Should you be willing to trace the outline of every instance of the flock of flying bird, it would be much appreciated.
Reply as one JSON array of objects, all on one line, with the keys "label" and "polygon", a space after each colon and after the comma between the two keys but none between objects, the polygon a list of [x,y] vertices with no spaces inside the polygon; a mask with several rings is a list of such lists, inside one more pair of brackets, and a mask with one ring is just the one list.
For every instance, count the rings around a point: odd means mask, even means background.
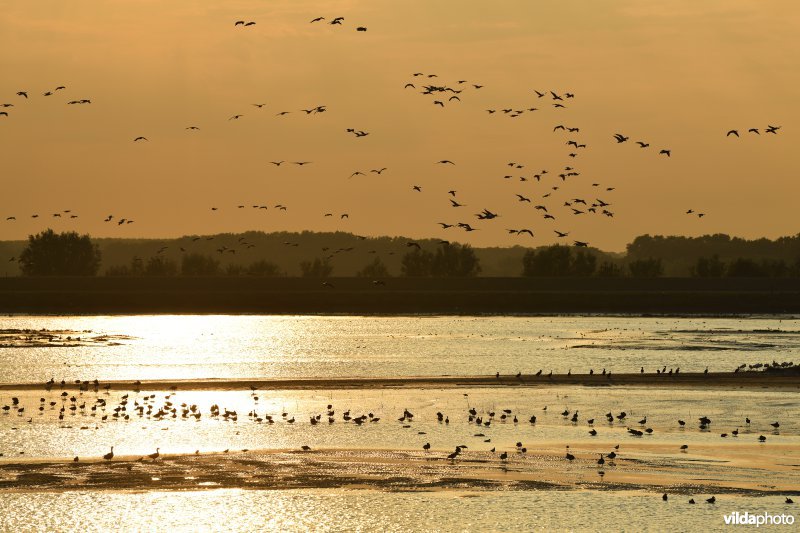
[{"label": "flock of flying bird", "polygon": [[[530,213],[522,216],[540,215],[543,224],[568,225],[567,217],[598,215],[608,219],[613,218],[612,203],[609,199],[601,199],[597,191],[603,190],[607,195],[616,188],[593,181],[590,186],[582,181],[574,163],[588,147],[580,138],[580,127],[559,123],[553,129],[554,133],[565,132],[564,146],[568,147],[564,155],[569,162],[557,171],[542,169],[532,172],[525,172],[526,165],[516,162],[507,163],[508,169],[502,177],[506,180],[547,185],[547,191],[518,190],[509,194],[509,201],[516,200],[515,217],[519,217],[519,207],[533,206]],[[404,90],[412,90],[429,99],[433,106],[443,109],[466,102],[476,92],[484,89],[485,85],[464,79],[444,83],[436,73],[414,72],[404,86]],[[534,114],[544,107],[558,114],[565,113],[578,99],[573,91],[544,90],[533,89],[530,96],[535,104],[503,105],[484,110],[489,114],[517,118],[525,114]],[[443,229],[460,228],[467,233],[491,228],[486,223],[502,217],[499,210],[479,205],[468,221],[463,215],[468,206],[456,190],[451,188],[447,192],[442,205],[458,211],[450,211],[458,220],[444,222],[432,221]],[[341,16],[332,17],[318,16],[307,22],[335,26],[345,26],[345,19]],[[526,235],[532,238],[540,235],[538,228],[528,227],[505,228],[507,234]],[[328,111],[328,105],[315,105],[296,111],[308,115],[322,114]],[[549,227],[543,233],[561,239],[570,235],[571,231],[561,228]],[[349,177],[381,175],[387,167],[367,171],[355,170]],[[345,131],[358,139],[370,136],[371,132],[349,126]],[[611,137],[617,145],[627,143],[632,136],[622,133],[614,133]],[[234,22],[234,28],[252,28],[257,21],[241,19]],[[41,94],[49,97],[66,90],[66,86],[60,85]],[[410,186],[412,193],[427,194],[427,187],[417,183]],[[774,136],[780,131],[780,126],[768,125],[763,131]],[[438,166],[456,166],[455,162],[449,158],[437,161]],[[671,148],[659,148],[657,154],[671,159]],[[133,138],[134,143],[150,142],[150,136],[138,135]],[[650,148],[650,142],[638,139],[635,143],[641,150]],[[68,100],[67,104],[92,104],[91,99]],[[304,160],[288,162],[299,167],[308,166],[313,162]],[[229,116],[228,121],[237,121],[246,116],[243,112]],[[25,90],[16,92],[18,97],[28,100],[31,93]],[[117,225],[134,223],[131,218],[117,218]],[[727,132],[727,137],[739,137],[739,129],[732,129]],[[701,218],[706,215],[689,208],[686,213]],[[200,126],[193,125],[185,127],[186,131],[199,132]],[[573,240],[574,246],[589,246],[587,241]],[[754,127],[747,130],[751,134],[760,135],[761,129]],[[253,103],[254,107],[260,110],[267,107],[267,103]],[[276,160],[269,163],[280,168],[286,161]],[[285,110],[274,113],[278,116],[289,115],[292,111]],[[350,219],[349,213],[342,213],[338,220]],[[324,217],[333,217],[333,210],[325,210]],[[17,220],[14,214],[5,216],[6,221]],[[357,26],[356,31],[363,32],[368,29],[364,26]],[[3,108],[12,108],[16,104],[2,103]],[[0,116],[9,117],[9,111],[0,111]],[[287,210],[283,204],[278,204],[280,210]],[[61,213],[54,213],[52,217],[61,217]],[[218,211],[219,207],[212,207],[211,211]],[[73,220],[78,215],[69,215]]]}]

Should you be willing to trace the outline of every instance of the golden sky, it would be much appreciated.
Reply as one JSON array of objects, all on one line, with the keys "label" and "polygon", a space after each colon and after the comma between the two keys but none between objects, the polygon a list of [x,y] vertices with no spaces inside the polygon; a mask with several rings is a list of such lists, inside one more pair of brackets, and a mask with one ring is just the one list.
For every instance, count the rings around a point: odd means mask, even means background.
[{"label": "golden sky", "polygon": [[[800,114],[800,5],[794,0],[507,0],[491,1],[410,0],[316,1],[294,0],[3,0],[0,19],[0,104],[9,103],[0,117],[0,239],[19,239],[48,227],[88,232],[94,236],[155,237],[253,230],[342,230],[364,235],[434,236],[481,246],[520,244],[534,246],[556,242],[555,229],[605,250],[621,250],[635,235],[725,233],[751,238],[796,234],[800,168],[797,125]],[[613,217],[589,213],[574,215],[565,201],[607,202]],[[420,94],[426,83],[463,90],[454,101],[452,93]],[[442,229],[437,223],[465,222],[478,230]],[[484,208],[501,216],[489,221],[475,217]],[[508,234],[507,229],[530,228],[535,236]],[[550,90],[563,97],[564,108],[554,108]],[[535,205],[544,205],[556,220],[545,220]],[[558,124],[580,128],[579,132],[552,131]],[[449,189],[465,207],[451,208]],[[567,165],[580,175],[558,178]],[[253,27],[233,26],[236,20],[255,21]],[[767,125],[781,126],[776,135],[765,132]],[[526,110],[513,118],[501,109]],[[300,111],[322,105],[324,114]],[[684,214],[689,209],[707,214],[702,218]],[[135,219],[134,224],[116,225],[119,218]],[[327,23],[337,16],[345,17],[340,26]],[[615,132],[631,138],[618,145]],[[370,133],[357,138],[347,128]],[[66,104],[86,98],[91,104]],[[570,139],[587,148],[573,149]],[[740,138],[725,135],[737,128]],[[533,176],[547,170],[538,183]]]}]

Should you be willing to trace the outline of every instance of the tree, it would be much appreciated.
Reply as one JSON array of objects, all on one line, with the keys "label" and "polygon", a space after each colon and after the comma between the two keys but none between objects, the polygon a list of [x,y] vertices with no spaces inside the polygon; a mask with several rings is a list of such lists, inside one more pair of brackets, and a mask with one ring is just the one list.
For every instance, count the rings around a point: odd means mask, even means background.
[{"label": "tree", "polygon": [[591,252],[580,250],[574,253],[570,247],[561,245],[554,245],[547,247],[528,251],[523,257],[523,276],[534,277],[558,277],[571,276],[588,277],[593,275],[597,267],[597,256]]},{"label": "tree", "polygon": [[618,278],[623,276],[623,272],[620,266],[610,261],[603,261],[597,269],[596,274],[598,277],[605,278]]},{"label": "tree", "polygon": [[181,264],[181,274],[185,276],[213,276],[220,274],[220,265],[218,261],[212,257],[196,253],[184,255]]},{"label": "tree", "polygon": [[711,258],[703,257],[698,258],[694,266],[691,270],[692,277],[711,278],[723,277],[726,267],[725,263],[721,260],[717,254],[714,254]]},{"label": "tree", "polygon": [[469,277],[476,276],[481,270],[478,258],[473,249],[468,245],[452,244],[448,243],[442,245],[437,249],[435,254],[425,250],[416,249],[405,254],[401,261],[401,269],[404,276],[409,277]]},{"label": "tree", "polygon": [[252,263],[247,269],[247,274],[251,276],[266,277],[277,277],[283,275],[279,267],[274,263],[264,260],[259,260]]},{"label": "tree", "polygon": [[101,255],[98,245],[93,244],[88,234],[81,236],[76,232],[67,232],[56,234],[51,228],[36,235],[30,235],[27,246],[21,253],[19,259],[20,267],[24,275],[33,276],[94,276],[100,267]]},{"label": "tree", "polygon": [[633,261],[628,264],[628,268],[632,277],[639,278],[652,278],[661,277],[663,274],[663,265],[661,259],[657,258],[649,258],[647,259],[641,259]]},{"label": "tree", "polygon": [[571,275],[581,277],[589,277],[594,274],[596,267],[597,259],[595,255],[586,251],[580,250],[575,255],[571,262]]},{"label": "tree", "polygon": [[149,276],[173,276],[177,274],[177,263],[157,254],[149,259],[144,269],[144,275]]},{"label": "tree", "polygon": [[373,261],[360,270],[357,274],[358,277],[371,278],[385,278],[390,276],[387,267],[379,257],[375,257]]},{"label": "tree", "polygon": [[739,258],[730,262],[727,274],[728,277],[763,277],[767,275],[763,266],[758,263],[754,260],[745,258]]},{"label": "tree", "polygon": [[472,277],[477,275],[481,270],[479,261],[473,249],[467,244],[463,245],[455,244],[444,244],[437,249],[431,263],[431,270],[430,275],[437,277]]},{"label": "tree", "polygon": [[542,276],[543,277],[566,276],[571,275],[571,251],[569,247],[560,245],[555,245],[540,249],[528,251],[523,258],[523,276],[532,277]]},{"label": "tree", "polygon": [[414,250],[405,254],[401,261],[401,270],[404,276],[409,277],[423,277],[431,275],[431,269],[434,257],[432,253],[418,249]]},{"label": "tree", "polygon": [[333,271],[333,267],[328,258],[323,259],[317,258],[313,262],[309,261],[304,261],[300,263],[302,277],[319,278],[329,278]]}]

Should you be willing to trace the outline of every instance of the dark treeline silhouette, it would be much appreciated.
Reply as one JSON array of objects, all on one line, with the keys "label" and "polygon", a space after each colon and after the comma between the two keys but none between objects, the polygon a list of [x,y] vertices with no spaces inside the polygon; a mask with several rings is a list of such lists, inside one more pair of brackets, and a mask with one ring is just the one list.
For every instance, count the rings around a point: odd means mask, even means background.
[{"label": "dark treeline silhouette", "polygon": [[399,277],[591,277],[595,278],[716,277],[800,277],[800,236],[766,239],[748,240],[721,235],[687,237],[639,236],[629,245],[626,253],[611,253],[591,248],[564,246],[482,248],[430,239],[411,240],[404,237],[363,237],[344,232],[326,233],[251,232],[208,236],[187,236],[175,239],[93,239],[73,233],[57,234],[49,230],[22,241],[0,241],[0,275],[104,275],[117,277],[200,276],[222,276],[359,277],[376,278]]},{"label": "dark treeline silhouette", "polygon": [[764,238],[749,240],[721,234],[696,237],[643,235],[636,238],[627,247],[627,258],[631,260],[655,258],[662,260],[666,276],[685,276],[718,277],[729,275],[734,277],[763,276],[781,277],[786,276],[798,276],[797,268],[800,264],[800,234],[789,237],[782,237],[772,240]]},{"label": "dark treeline silhouette", "polygon": [[26,246],[19,255],[19,268],[24,275],[35,276],[69,275],[90,276],[97,274],[101,260],[101,254],[99,248],[93,243],[88,235],[79,236],[75,231],[56,234],[51,228],[36,235],[31,235]]},{"label": "dark treeline silhouette", "polygon": [[416,248],[412,251],[405,254],[402,260],[402,272],[404,276],[411,277],[474,277],[482,270],[479,261],[473,249],[468,245],[445,243],[440,246],[433,252]]},{"label": "dark treeline silhouette", "polygon": [[629,261],[612,257],[598,250],[590,249],[581,249],[560,245],[551,246],[528,251],[523,258],[523,276],[530,277],[593,277],[610,278],[625,277],[648,278],[662,277],[663,273],[663,268],[661,260],[652,258]]}]

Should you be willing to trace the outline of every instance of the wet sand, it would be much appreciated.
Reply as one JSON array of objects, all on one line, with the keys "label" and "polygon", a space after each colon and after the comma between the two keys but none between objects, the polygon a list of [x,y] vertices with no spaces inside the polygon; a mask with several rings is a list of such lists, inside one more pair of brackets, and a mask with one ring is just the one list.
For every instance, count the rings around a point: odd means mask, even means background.
[{"label": "wet sand", "polygon": [[[447,459],[448,451],[310,450],[233,451],[190,455],[163,455],[155,460],[139,457],[116,457],[110,461],[94,458],[77,461],[39,460],[23,462],[11,459],[0,462],[0,492],[87,490],[190,490],[224,488],[243,488],[269,490],[304,488],[366,488],[390,491],[471,490],[642,490],[680,494],[799,495],[800,488],[800,450],[797,446],[753,445],[695,447],[692,453],[677,453],[660,445],[624,443],[615,460],[606,459],[602,468],[598,464],[597,445],[576,446],[570,449],[577,459],[567,461],[562,443],[546,443],[527,453],[510,452],[507,460],[501,460],[498,453],[464,451],[456,460]],[[608,453],[614,448],[608,442]]]},{"label": "wet sand", "polygon": [[[425,376],[369,378],[365,377],[339,378],[255,379],[248,380],[236,379],[117,381],[102,381],[96,386],[100,390],[246,390],[254,387],[259,390],[317,390],[373,388],[431,388],[486,387],[567,385],[611,387],[617,386],[702,387],[735,388],[745,387],[794,390],[800,389],[800,373],[776,372],[723,372],[664,374],[642,373],[612,374],[559,374],[538,376],[533,374],[490,376]],[[0,383],[0,390],[45,390],[45,383]],[[77,390],[82,386],[74,383],[54,383],[52,390]],[[95,390],[95,384],[89,383],[87,390]]]}]

